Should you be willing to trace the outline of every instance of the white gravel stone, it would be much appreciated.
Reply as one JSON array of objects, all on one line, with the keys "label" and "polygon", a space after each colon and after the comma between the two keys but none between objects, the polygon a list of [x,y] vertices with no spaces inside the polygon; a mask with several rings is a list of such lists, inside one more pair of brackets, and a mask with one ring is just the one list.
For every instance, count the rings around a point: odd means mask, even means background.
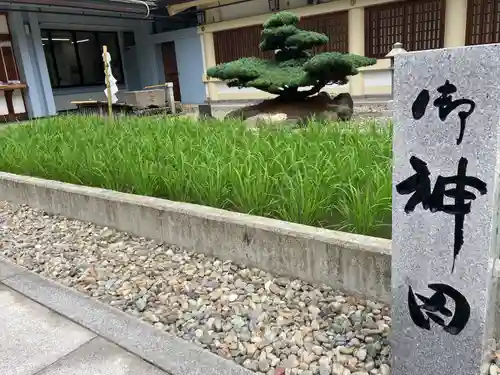
[{"label": "white gravel stone", "polygon": [[[20,265],[140,318],[156,327],[188,340],[260,374],[273,375],[313,375],[390,374],[390,348],[388,339],[390,322],[390,311],[388,307],[378,303],[347,296],[326,286],[313,286],[300,280],[277,277],[258,269],[240,267],[232,263],[185,251],[172,246],[87,223],[47,214],[39,210],[0,202],[0,254]],[[499,369],[493,364],[492,373]]]}]

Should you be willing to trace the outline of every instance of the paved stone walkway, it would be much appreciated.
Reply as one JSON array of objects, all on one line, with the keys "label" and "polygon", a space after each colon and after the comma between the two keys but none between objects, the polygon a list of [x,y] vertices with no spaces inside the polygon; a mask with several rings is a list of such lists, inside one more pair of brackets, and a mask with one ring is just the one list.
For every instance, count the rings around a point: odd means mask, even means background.
[{"label": "paved stone walkway", "polygon": [[134,375],[167,375],[166,373],[123,349],[75,323],[9,288],[0,284],[0,374],[5,375]]}]

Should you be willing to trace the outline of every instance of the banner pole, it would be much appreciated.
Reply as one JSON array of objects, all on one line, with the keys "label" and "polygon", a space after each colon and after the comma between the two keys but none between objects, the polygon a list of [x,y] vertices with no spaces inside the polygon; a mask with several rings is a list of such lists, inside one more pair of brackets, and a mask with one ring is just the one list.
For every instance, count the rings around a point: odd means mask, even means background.
[{"label": "banner pole", "polygon": [[103,57],[105,72],[105,79],[107,92],[108,112],[108,116],[111,122],[112,120],[113,122],[112,101],[112,94],[110,84],[110,79],[109,74],[110,68],[109,63],[107,59],[107,54],[108,50],[106,45],[104,45],[103,48]]}]

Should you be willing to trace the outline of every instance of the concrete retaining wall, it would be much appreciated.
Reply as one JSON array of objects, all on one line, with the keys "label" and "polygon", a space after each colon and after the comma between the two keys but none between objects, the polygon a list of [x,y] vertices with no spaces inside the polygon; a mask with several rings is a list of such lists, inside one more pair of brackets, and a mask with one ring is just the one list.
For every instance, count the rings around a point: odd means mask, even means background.
[{"label": "concrete retaining wall", "polygon": [[5,173],[0,173],[0,199],[42,209],[47,212],[111,227],[137,235],[192,249],[198,252],[250,266],[254,266],[276,274],[298,277],[313,283],[324,283],[333,287],[386,302],[390,301],[390,241],[382,239],[360,236],[227,211],[208,207],[122,193]]},{"label": "concrete retaining wall", "polygon": [[[0,172],[0,199],[41,209],[47,212],[118,229],[136,235],[159,240],[223,259],[258,268],[280,275],[297,277],[312,283],[323,283],[337,289],[387,303],[391,303],[391,241],[383,239],[345,233],[227,211],[208,207],[134,195]],[[500,322],[500,304],[497,308],[496,321],[498,326]]]}]

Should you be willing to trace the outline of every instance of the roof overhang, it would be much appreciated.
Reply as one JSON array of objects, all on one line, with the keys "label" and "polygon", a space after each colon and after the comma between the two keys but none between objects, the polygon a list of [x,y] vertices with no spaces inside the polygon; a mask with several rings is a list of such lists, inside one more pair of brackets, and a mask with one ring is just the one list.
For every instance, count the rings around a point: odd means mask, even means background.
[{"label": "roof overhang", "polygon": [[120,14],[138,18],[139,19],[148,17],[151,11],[157,9],[156,2],[149,0],[145,1],[123,0],[14,0],[0,0],[0,6],[5,6],[13,9],[18,8],[25,9],[26,7],[39,9],[40,11],[57,9],[82,14],[87,12],[94,14],[98,12],[113,14]]},{"label": "roof overhang", "polygon": [[198,7],[202,7],[202,6],[211,4],[215,2],[214,0],[169,0],[167,5],[166,6],[169,15],[174,15],[194,6]]},{"label": "roof overhang", "polygon": [[212,5],[220,6],[221,4],[228,5],[232,3],[237,3],[239,0],[158,0],[157,3],[158,6],[167,9],[169,15],[172,16],[176,14],[184,11],[190,8],[195,7],[203,8]]}]

